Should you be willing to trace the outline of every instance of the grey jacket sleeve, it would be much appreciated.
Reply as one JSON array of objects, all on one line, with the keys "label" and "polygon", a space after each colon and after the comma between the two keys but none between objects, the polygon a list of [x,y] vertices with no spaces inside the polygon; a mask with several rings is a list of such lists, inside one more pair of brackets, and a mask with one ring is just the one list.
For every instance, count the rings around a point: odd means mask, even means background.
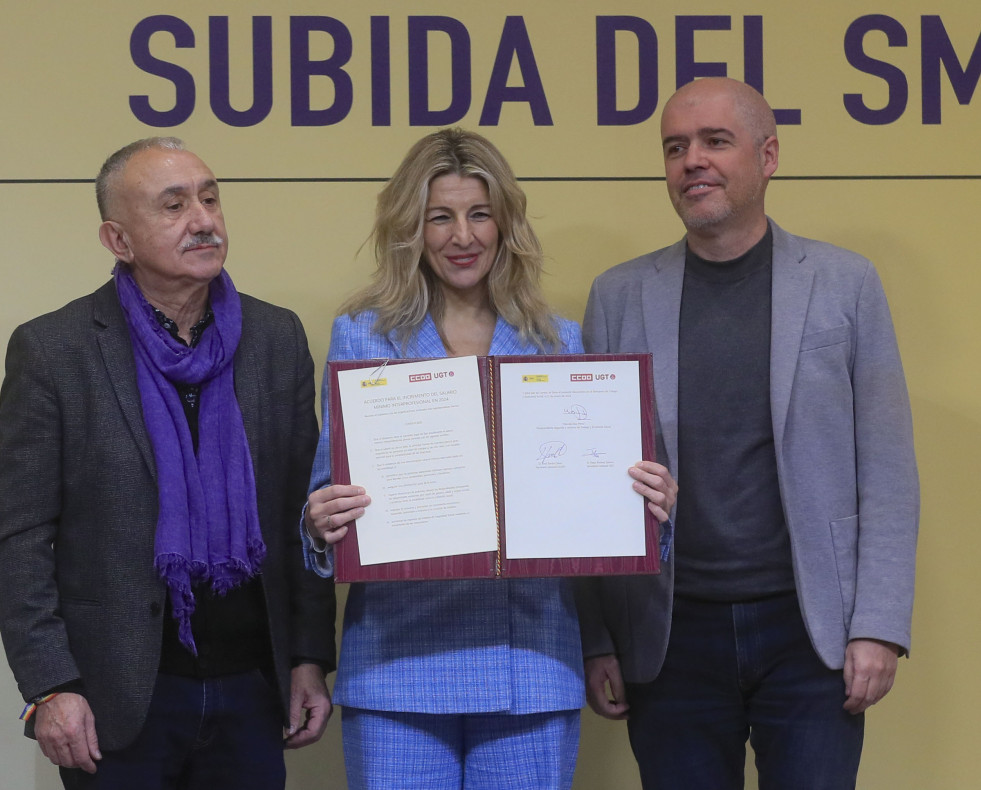
[{"label": "grey jacket sleeve", "polygon": [[80,677],[69,647],[66,625],[60,615],[54,547],[61,515],[61,477],[55,472],[63,466],[60,429],[62,417],[49,371],[56,362],[28,324],[17,329],[9,342],[6,361],[6,374],[0,394],[0,628],[9,663],[25,700]]}]

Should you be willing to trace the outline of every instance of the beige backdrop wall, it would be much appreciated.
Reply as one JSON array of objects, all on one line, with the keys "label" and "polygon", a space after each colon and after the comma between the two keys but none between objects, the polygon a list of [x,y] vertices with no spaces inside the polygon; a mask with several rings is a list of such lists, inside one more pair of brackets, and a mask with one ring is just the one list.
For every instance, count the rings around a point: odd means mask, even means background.
[{"label": "beige backdrop wall", "polygon": [[[660,108],[680,77],[722,71],[738,78],[765,79],[765,96],[798,123],[781,124],[781,167],[770,189],[768,210],[786,229],[856,249],[876,261],[890,298],[911,391],[923,488],[923,510],[912,660],[901,664],[896,690],[869,714],[861,787],[955,789],[975,786],[981,762],[976,744],[981,688],[973,662],[981,649],[981,582],[974,563],[981,549],[974,499],[981,434],[981,311],[977,306],[981,277],[975,236],[981,204],[980,97],[973,94],[981,68],[981,9],[963,0],[797,3],[775,0],[735,3],[545,0],[494,3],[354,0],[292,2],[101,0],[97,3],[1,0],[0,53],[3,147],[0,157],[0,219],[5,250],[0,262],[0,342],[21,322],[92,290],[107,278],[112,262],[96,239],[97,215],[90,181],[106,154],[132,139],[158,133],[181,135],[225,181],[221,189],[232,243],[227,266],[240,289],[297,310],[307,327],[315,360],[325,358],[331,320],[341,299],[365,281],[372,262],[359,248],[370,228],[375,194],[411,142],[437,124],[452,121],[484,132],[500,146],[525,182],[531,211],[548,255],[547,291],[559,312],[580,320],[589,284],[601,269],[676,240],[683,231],[664,195],[657,129]],[[0,789],[49,790],[58,786],[55,772],[19,731],[20,698],[7,666],[0,660]],[[639,787],[623,728],[586,713],[576,789]],[[321,744],[289,756],[290,789],[345,788],[337,720]],[[409,28],[430,29],[428,72],[414,59],[417,85],[429,84],[428,104],[409,98]],[[270,112],[253,102],[252,65],[272,63]],[[153,127],[131,107],[130,97],[142,97],[154,113],[176,112],[177,126]],[[218,68],[215,111],[211,100],[210,61],[228,64],[230,92],[224,99]],[[303,63],[331,59],[333,76],[303,76]],[[228,24],[229,56],[208,42]],[[315,111],[333,109],[330,125]],[[253,47],[253,16],[261,18]],[[627,125],[600,124],[616,116]],[[268,23],[271,46],[261,44]],[[290,109],[297,88],[298,116]]]}]

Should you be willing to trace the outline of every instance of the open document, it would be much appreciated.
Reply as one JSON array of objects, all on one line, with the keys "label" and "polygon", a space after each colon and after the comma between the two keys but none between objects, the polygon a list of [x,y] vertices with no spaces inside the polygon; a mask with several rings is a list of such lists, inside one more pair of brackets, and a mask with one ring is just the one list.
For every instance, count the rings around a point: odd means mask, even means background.
[{"label": "open document", "polygon": [[501,358],[499,376],[503,472],[505,489],[506,557],[529,558],[645,555],[645,523],[638,508],[643,506],[625,471],[642,458],[638,364],[629,361],[511,362]]},{"label": "open document", "polygon": [[480,384],[476,357],[461,357],[398,365],[383,365],[374,370],[351,370],[338,373],[338,384],[348,438],[347,452],[351,478],[370,493],[372,504],[356,524],[362,565],[495,550],[497,543],[497,529]]},{"label": "open document", "polygon": [[335,549],[337,581],[643,573],[658,571],[658,528],[643,498],[634,491],[627,469],[640,459],[654,459],[654,407],[651,357],[645,354],[473,357],[412,361],[394,360],[330,362],[328,370],[333,481],[362,485],[373,502]]}]

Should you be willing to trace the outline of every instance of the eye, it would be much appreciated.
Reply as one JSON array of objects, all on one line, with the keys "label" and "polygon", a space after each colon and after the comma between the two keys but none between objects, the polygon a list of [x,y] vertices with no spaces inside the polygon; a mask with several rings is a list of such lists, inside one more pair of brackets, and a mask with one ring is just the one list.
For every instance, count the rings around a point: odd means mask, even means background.
[{"label": "eye", "polygon": [[486,221],[492,219],[492,217],[489,211],[482,209],[473,211],[470,215],[470,218],[475,221],[480,221],[478,222]]},{"label": "eye", "polygon": [[450,221],[450,217],[447,213],[439,212],[441,213],[436,213],[429,216],[426,221],[433,224],[444,224]]},{"label": "eye", "polygon": [[684,145],[678,144],[672,144],[665,147],[664,152],[665,157],[670,157],[679,155],[683,153],[685,149]]},{"label": "eye", "polygon": [[166,210],[173,212],[179,211],[182,207],[182,205],[179,201],[174,203],[170,203],[165,206]]}]

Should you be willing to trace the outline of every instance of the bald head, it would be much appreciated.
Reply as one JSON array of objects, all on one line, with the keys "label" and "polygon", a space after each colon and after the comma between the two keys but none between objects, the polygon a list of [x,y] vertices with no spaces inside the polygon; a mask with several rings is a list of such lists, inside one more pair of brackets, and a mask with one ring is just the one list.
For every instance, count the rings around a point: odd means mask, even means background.
[{"label": "bald head", "polygon": [[773,112],[766,100],[757,90],[745,83],[730,78],[713,77],[696,80],[683,86],[665,103],[662,119],[670,107],[681,108],[690,107],[703,101],[727,98],[732,104],[734,110],[750,132],[755,144],[760,145],[768,138],[776,136],[776,124]]}]

